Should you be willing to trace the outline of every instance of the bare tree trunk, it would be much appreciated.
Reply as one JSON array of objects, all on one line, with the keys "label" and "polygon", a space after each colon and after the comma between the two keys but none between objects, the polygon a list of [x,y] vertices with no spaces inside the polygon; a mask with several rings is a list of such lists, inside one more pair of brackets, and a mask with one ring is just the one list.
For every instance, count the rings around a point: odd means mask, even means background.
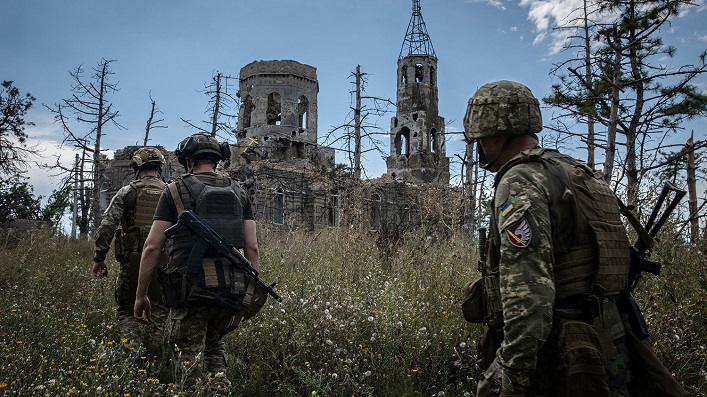
[{"label": "bare tree trunk", "polygon": [[616,142],[616,138],[618,122],[618,113],[620,102],[621,52],[620,40],[617,31],[618,27],[615,25],[612,31],[613,36],[611,40],[614,51],[614,56],[612,68],[612,74],[611,78],[612,84],[611,102],[610,115],[607,127],[607,144],[605,152],[604,175],[604,179],[609,182],[613,174],[613,169],[615,160]]},{"label": "bare tree trunk", "polygon": [[[585,0],[583,2],[584,41],[585,57],[585,77],[587,82],[589,83],[593,81],[593,74],[591,68],[591,47],[589,23],[588,18],[587,1]],[[595,140],[594,119],[592,114],[587,117],[587,165],[593,169],[595,165]]]},{"label": "bare tree trunk", "polygon": [[219,71],[215,79],[216,90],[214,108],[212,119],[212,125],[211,136],[215,138],[216,134],[218,125],[218,119],[220,103],[221,89],[221,74]]},{"label": "bare tree trunk", "polygon": [[465,208],[465,217],[466,217],[470,235],[473,236],[475,232],[477,223],[476,214],[477,190],[476,179],[474,174],[475,170],[478,174],[477,168],[478,166],[475,161],[476,155],[474,144],[474,142],[466,142],[466,155],[465,164],[467,165],[466,174],[466,185],[469,186],[469,192],[467,202]]},{"label": "bare tree trunk", "polygon": [[360,65],[357,65],[356,72],[356,94],[354,114],[354,138],[355,142],[354,153],[354,179],[359,180],[361,176],[361,78]]},{"label": "bare tree trunk", "polygon": [[85,185],[85,177],[84,179],[85,171],[86,157],[86,152],[85,147],[82,151],[81,159],[80,172],[79,171],[80,190],[81,221],[79,225],[79,233],[84,235],[88,233],[88,223],[89,211],[90,203],[88,199],[88,189]]},{"label": "bare tree trunk", "polygon": [[150,131],[155,113],[156,104],[154,100],[152,100],[151,103],[151,110],[150,115],[147,122],[145,136],[143,146],[147,146]]},{"label": "bare tree trunk", "polygon": [[100,88],[98,91],[99,96],[98,101],[98,114],[97,121],[95,142],[93,154],[93,191],[91,207],[93,217],[92,230],[97,230],[100,220],[101,215],[100,210],[100,176],[101,166],[100,161],[101,145],[102,129],[104,122],[104,116],[105,112],[104,105],[105,86],[106,82],[105,80],[108,73],[109,61],[102,61],[102,70],[100,76]]},{"label": "bare tree trunk", "polygon": [[694,146],[693,135],[694,137],[694,131],[692,131],[691,136],[686,143],[687,159],[687,174],[688,196],[688,201],[690,218],[690,239],[691,243],[696,244],[699,240],[699,220],[697,214],[698,209],[697,204],[696,177]]}]

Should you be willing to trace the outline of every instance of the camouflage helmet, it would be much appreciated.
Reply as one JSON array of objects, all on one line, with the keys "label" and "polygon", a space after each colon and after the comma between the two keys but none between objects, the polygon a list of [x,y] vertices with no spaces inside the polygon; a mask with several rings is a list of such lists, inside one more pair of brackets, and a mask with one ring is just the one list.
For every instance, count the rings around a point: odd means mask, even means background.
[{"label": "camouflage helmet", "polygon": [[134,152],[132,156],[130,165],[133,170],[138,171],[142,167],[146,165],[150,165],[158,167],[161,169],[166,163],[163,155],[160,150],[154,147],[141,147]]},{"label": "camouflage helmet", "polygon": [[505,135],[520,135],[536,133],[542,130],[542,117],[540,112],[539,103],[528,87],[519,83],[505,80],[486,84],[479,88],[469,100],[464,120],[465,135],[467,139],[474,140],[485,137]]},{"label": "camouflage helmet", "polygon": [[217,139],[208,134],[199,133],[189,136],[180,142],[175,152],[179,162],[181,164],[186,168],[187,164],[187,160],[195,156],[200,155],[214,158],[219,161],[229,158],[231,154],[229,146],[227,142],[223,142],[219,143]]}]

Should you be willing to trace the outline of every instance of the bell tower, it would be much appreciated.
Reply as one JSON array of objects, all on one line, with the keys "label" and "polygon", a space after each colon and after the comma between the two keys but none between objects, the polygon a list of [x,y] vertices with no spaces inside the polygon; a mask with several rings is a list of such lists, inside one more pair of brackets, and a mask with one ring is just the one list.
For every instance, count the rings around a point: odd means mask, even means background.
[{"label": "bell tower", "polygon": [[396,115],[391,119],[390,136],[390,156],[386,159],[388,173],[411,183],[430,183],[442,185],[448,184],[450,179],[449,160],[446,156],[446,150],[444,130],[444,118],[438,115],[437,58],[424,22],[421,12],[420,0],[413,0],[412,14],[398,59],[397,68],[397,102]]}]

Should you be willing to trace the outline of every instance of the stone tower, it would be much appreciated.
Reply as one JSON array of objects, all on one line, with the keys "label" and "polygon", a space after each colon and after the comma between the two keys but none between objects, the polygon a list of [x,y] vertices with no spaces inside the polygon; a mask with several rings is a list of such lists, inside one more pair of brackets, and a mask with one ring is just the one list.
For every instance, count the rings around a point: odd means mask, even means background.
[{"label": "stone tower", "polygon": [[334,162],[334,151],[330,148],[317,146],[317,96],[319,88],[315,68],[292,60],[254,61],[241,69],[238,95],[241,101],[239,113],[237,133],[238,143],[236,150],[240,152],[233,156],[236,162],[246,163],[258,160],[267,160],[273,162],[285,161],[290,163],[313,162],[332,167]]},{"label": "stone tower", "polygon": [[421,14],[420,0],[413,0],[413,12],[399,56],[397,71],[397,104],[396,115],[391,119],[390,136],[390,155],[387,159],[387,172],[411,183],[431,183],[441,185],[447,185],[450,179],[449,160],[446,156],[446,150],[444,130],[444,118],[438,115],[437,58]]}]

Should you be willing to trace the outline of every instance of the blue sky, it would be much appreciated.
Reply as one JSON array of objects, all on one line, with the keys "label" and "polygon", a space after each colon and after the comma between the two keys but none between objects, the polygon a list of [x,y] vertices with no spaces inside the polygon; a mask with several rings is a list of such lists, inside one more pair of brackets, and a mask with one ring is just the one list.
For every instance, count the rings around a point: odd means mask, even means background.
[{"label": "blue sky", "polygon": [[[216,71],[236,77],[241,67],[255,60],[291,59],[316,67],[319,84],[319,136],[348,119],[351,84],[349,77],[358,64],[368,76],[367,94],[395,100],[397,59],[411,14],[411,0],[299,0],[153,0],[149,1],[85,0],[4,0],[0,5],[0,55],[0,79],[13,81],[22,93],[29,92],[38,99],[26,118],[37,125],[27,130],[46,150],[45,158],[58,151],[56,144],[64,135],[42,104],[52,105],[70,96],[72,81],[69,72],[81,64],[88,73],[102,58],[114,59],[112,80],[120,90],[109,98],[120,115],[117,121],[127,129],[107,128],[102,147],[113,150],[142,141],[150,107],[150,94],[157,103],[167,128],[151,132],[152,143],[174,149],[181,139],[193,132],[179,118],[198,122],[206,119],[207,98],[201,91]],[[449,124],[446,132],[460,131],[467,100],[479,86],[502,78],[526,83],[538,98],[547,95],[553,81],[548,73],[553,63],[569,56],[557,51],[563,41],[552,29],[579,1],[421,0],[422,14],[438,58],[439,111]],[[707,13],[702,0],[699,6],[674,21],[669,30],[661,33],[666,42],[679,48],[674,64],[696,64],[698,55],[707,48]],[[56,182],[34,168],[29,174],[38,194],[48,195]],[[369,177],[376,177],[385,172],[385,162],[378,154],[370,153],[363,163]],[[464,156],[464,146],[458,134],[448,136],[447,157]],[[704,137],[707,123],[703,120],[695,123],[698,136]],[[387,132],[392,113],[377,122]],[[701,91],[707,91],[707,76],[696,81]],[[550,109],[543,109],[546,124],[552,114]],[[347,162],[343,154],[338,152],[336,162]],[[69,153],[61,157],[69,162],[74,156]],[[453,176],[460,171],[453,165]]]}]

